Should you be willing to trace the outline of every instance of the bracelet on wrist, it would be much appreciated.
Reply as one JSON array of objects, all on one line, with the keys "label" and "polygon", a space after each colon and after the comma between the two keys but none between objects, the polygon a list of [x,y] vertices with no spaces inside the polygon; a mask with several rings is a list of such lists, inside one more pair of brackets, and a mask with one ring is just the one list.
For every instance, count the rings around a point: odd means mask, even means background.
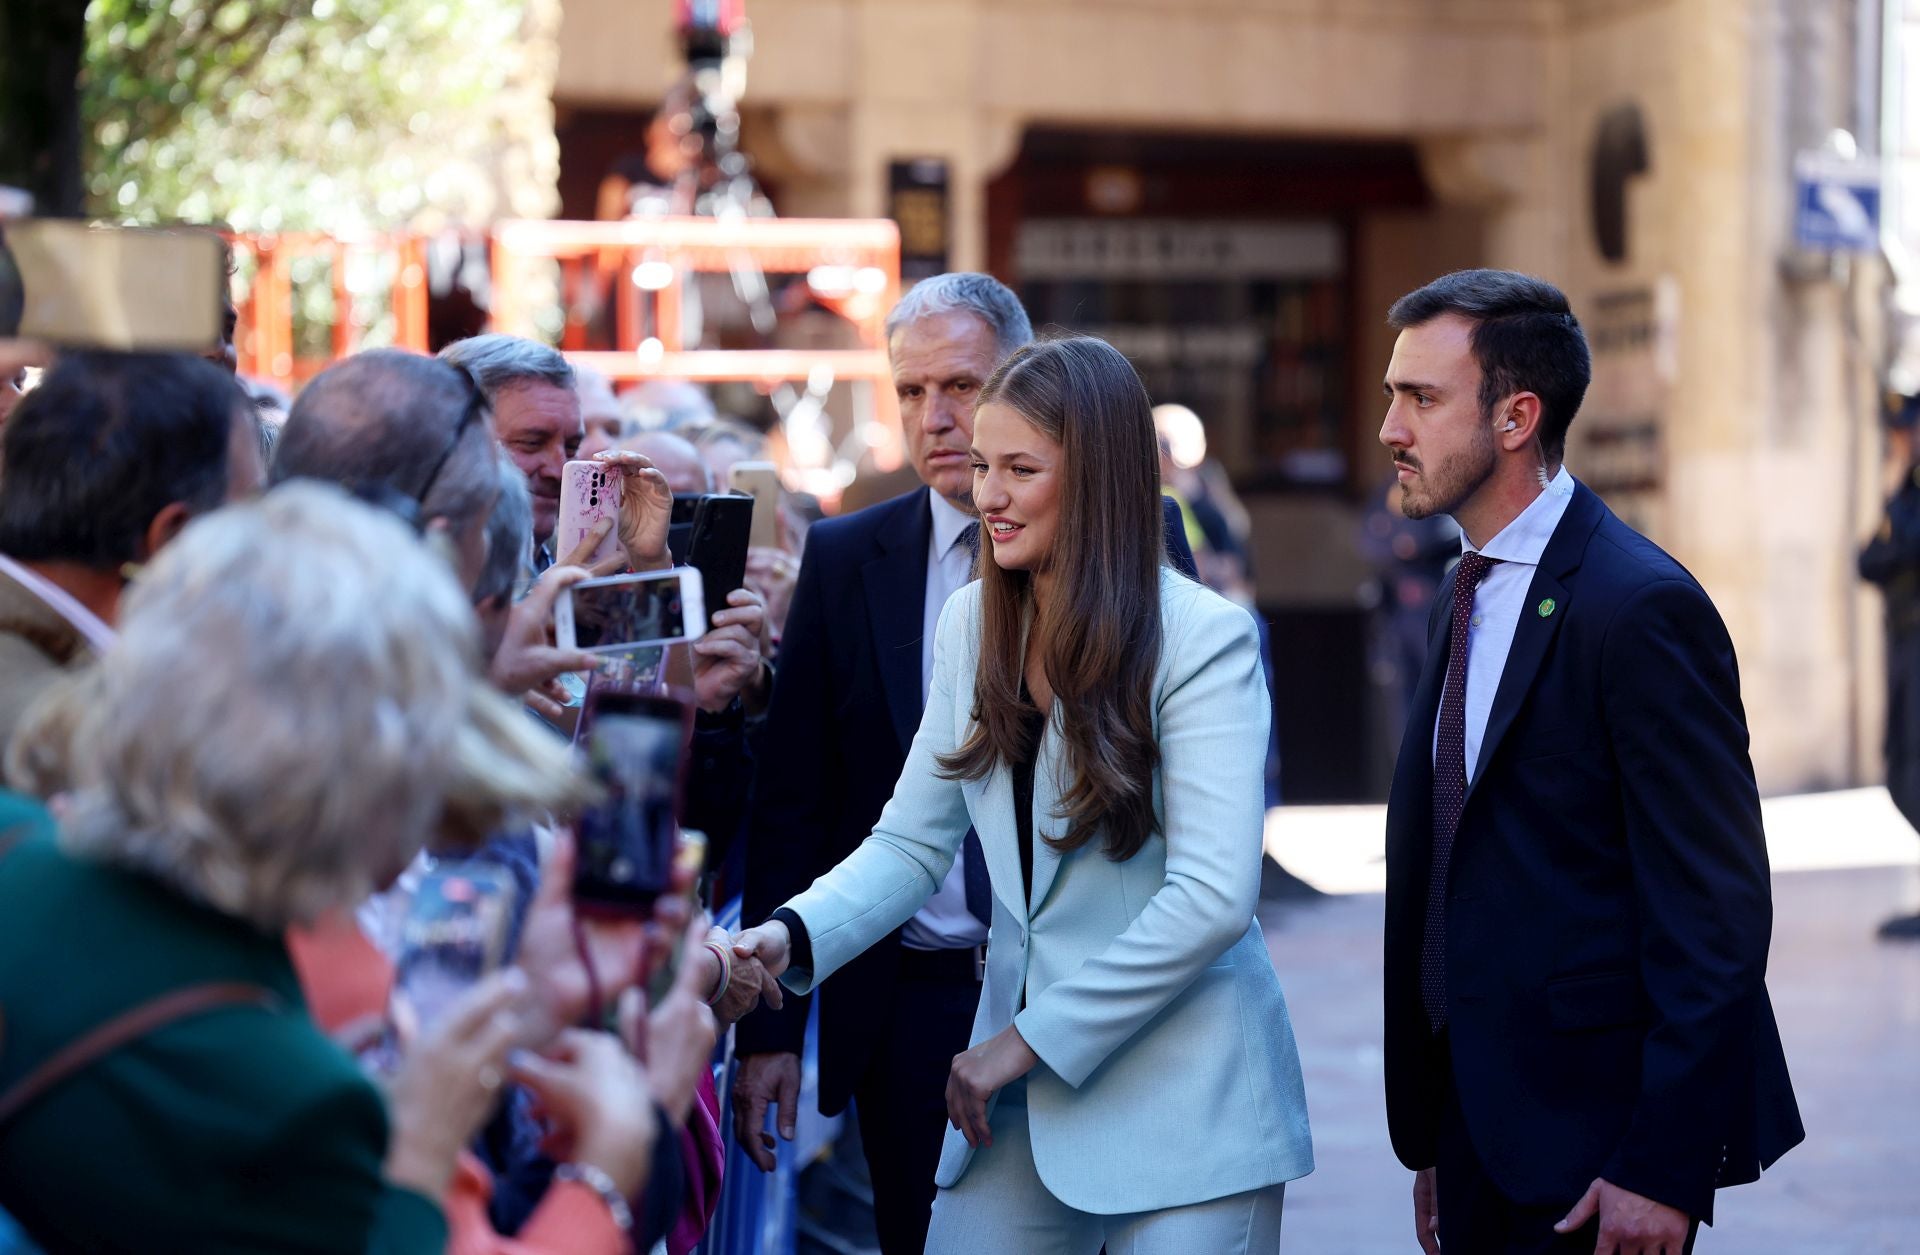
[{"label": "bracelet on wrist", "polygon": [[625,1235],[632,1236],[634,1221],[630,1205],[606,1172],[593,1164],[581,1162],[568,1162],[557,1166],[553,1179],[558,1182],[572,1181],[583,1185],[595,1192],[607,1207],[617,1228]]},{"label": "bracelet on wrist", "polygon": [[727,947],[712,941],[708,941],[704,943],[706,949],[713,953],[720,965],[720,974],[717,985],[713,992],[704,1000],[709,1007],[716,1007],[724,998],[730,986],[732,970],[732,957]]}]

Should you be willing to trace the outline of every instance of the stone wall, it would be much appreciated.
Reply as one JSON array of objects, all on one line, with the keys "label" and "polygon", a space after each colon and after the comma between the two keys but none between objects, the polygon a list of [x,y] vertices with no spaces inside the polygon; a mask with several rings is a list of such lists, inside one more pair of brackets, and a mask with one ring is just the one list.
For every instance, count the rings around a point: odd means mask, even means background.
[{"label": "stone wall", "polygon": [[[1355,299],[1380,305],[1441,270],[1472,263],[1528,269],[1563,284],[1584,320],[1608,336],[1591,412],[1576,425],[1570,465],[1625,482],[1634,466],[1652,467],[1649,487],[1620,490],[1620,503],[1697,574],[1722,610],[1739,651],[1757,769],[1768,791],[1847,783],[1878,772],[1877,608],[1852,577],[1852,549],[1876,513],[1877,442],[1872,425],[1881,275],[1870,265],[1838,277],[1790,249],[1791,155],[1851,118],[1854,0],[939,0],[756,0],[748,99],[775,119],[756,157],[779,173],[793,212],[870,215],[883,211],[886,162],[902,156],[945,156],[952,170],[955,266],[983,264],[986,183],[1013,158],[1025,126],[1043,124],[1303,136],[1388,136],[1416,141],[1439,206],[1430,213],[1362,216],[1356,242]],[[565,0],[556,95],[567,103],[649,105],[671,79],[675,61],[666,9],[641,20],[631,0]],[[1650,168],[1626,183],[1626,255],[1605,261],[1590,229],[1591,146],[1604,115],[1635,104],[1645,127]],[[1356,374],[1376,378],[1392,342],[1382,330],[1356,348]],[[1337,574],[1315,569],[1315,587],[1338,588]]]}]

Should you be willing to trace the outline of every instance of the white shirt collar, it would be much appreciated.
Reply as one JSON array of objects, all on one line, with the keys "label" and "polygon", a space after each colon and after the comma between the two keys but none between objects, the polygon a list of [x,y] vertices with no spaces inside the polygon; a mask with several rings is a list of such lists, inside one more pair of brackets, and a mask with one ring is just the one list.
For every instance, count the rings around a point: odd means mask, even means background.
[{"label": "white shirt collar", "polygon": [[977,517],[964,512],[938,493],[928,489],[928,495],[932,517],[932,539],[933,555],[936,561],[944,557],[968,527],[978,525]]},{"label": "white shirt collar", "polygon": [[96,655],[104,654],[116,641],[118,634],[93,612],[62,588],[8,556],[0,554],[0,570],[66,621]]},{"label": "white shirt collar", "polygon": [[1473,547],[1462,530],[1462,552],[1474,551],[1503,562],[1537,566],[1571,500],[1576,482],[1563,465],[1541,493],[1513,520],[1484,546]]}]

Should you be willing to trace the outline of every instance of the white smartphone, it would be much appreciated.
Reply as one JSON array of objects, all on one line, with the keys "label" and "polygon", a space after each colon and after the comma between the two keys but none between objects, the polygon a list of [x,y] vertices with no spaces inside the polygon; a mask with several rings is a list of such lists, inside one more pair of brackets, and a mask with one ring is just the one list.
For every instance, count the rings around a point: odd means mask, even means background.
[{"label": "white smartphone", "polygon": [[613,519],[614,525],[586,562],[588,566],[619,553],[618,516],[622,495],[623,477],[596,460],[568,461],[563,468],[558,521],[551,550],[556,561],[564,561],[601,519]]},{"label": "white smartphone", "polygon": [[780,482],[776,466],[770,462],[743,461],[733,465],[730,471],[729,485],[733,492],[752,496],[755,500],[749,542],[750,547],[773,548],[779,545],[778,520]]},{"label": "white smartphone", "polygon": [[563,590],[555,607],[555,637],[560,648],[612,653],[695,640],[704,634],[707,624],[701,575],[697,568],[685,567],[662,571],[619,575],[583,581]]}]

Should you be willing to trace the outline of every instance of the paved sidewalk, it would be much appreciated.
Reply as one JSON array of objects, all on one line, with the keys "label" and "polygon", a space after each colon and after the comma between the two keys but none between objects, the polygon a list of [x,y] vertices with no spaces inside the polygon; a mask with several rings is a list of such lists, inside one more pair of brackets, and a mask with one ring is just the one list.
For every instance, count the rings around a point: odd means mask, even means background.
[{"label": "paved sidewalk", "polygon": [[[1920,909],[1920,842],[1893,811],[1880,789],[1769,801],[1767,817],[1775,874],[1775,932],[1769,983],[1809,1138],[1759,1183],[1722,1193],[1719,1225],[1702,1233],[1701,1255],[1908,1255],[1920,1245],[1920,945],[1886,945],[1872,939],[1874,925],[1897,909]],[[1318,1164],[1315,1174],[1288,1189],[1286,1255],[1407,1255],[1418,1250],[1411,1231],[1410,1176],[1393,1158],[1385,1126],[1380,1045],[1380,896],[1367,890],[1379,875],[1380,808],[1281,809],[1270,820],[1269,843],[1289,868],[1337,896],[1266,903],[1261,916],[1291,1010],[1305,1069]]]}]

